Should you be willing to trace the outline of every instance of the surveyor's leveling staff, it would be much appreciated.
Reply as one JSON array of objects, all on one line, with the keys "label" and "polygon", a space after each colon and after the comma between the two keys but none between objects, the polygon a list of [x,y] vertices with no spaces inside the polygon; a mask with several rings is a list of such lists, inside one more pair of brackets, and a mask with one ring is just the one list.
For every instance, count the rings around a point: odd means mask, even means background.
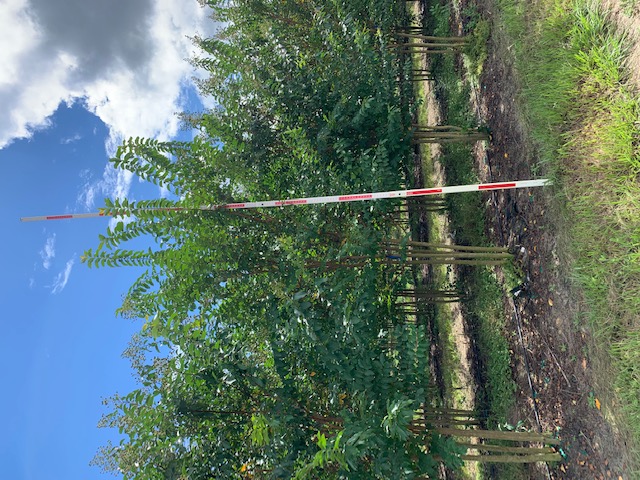
[{"label": "surveyor's leveling staff", "polygon": [[[204,211],[245,209],[279,207],[290,205],[303,205],[337,203],[383,199],[412,198],[422,196],[491,190],[498,190],[522,188],[537,187],[549,185],[550,181],[546,179],[532,180],[479,184],[443,187],[368,193],[315,197],[269,201],[221,204],[223,205],[206,205],[194,208],[186,207],[174,207],[140,208],[146,211],[176,211],[199,210]],[[102,212],[73,214],[26,217],[20,218],[23,222],[103,217],[107,216]]]}]

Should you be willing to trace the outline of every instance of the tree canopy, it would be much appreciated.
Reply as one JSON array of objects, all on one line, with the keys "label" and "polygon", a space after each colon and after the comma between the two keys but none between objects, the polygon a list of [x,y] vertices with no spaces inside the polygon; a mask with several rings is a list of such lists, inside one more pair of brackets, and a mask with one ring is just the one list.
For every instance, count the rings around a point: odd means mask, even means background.
[{"label": "tree canopy", "polygon": [[[205,2],[224,26],[213,38],[194,38],[203,54],[192,61],[209,74],[199,85],[203,94],[212,96],[218,105],[212,110],[183,116],[199,132],[192,142],[163,142],[147,139],[129,139],[118,149],[113,164],[169,189],[179,200],[107,201],[104,211],[121,219],[82,259],[90,266],[143,266],[147,268],[126,294],[119,314],[144,320],[143,326],[127,353],[142,387],[126,395],[112,397],[101,426],[118,428],[125,436],[119,445],[107,445],[97,455],[94,463],[127,479],[296,478],[412,478],[434,473],[438,461],[457,462],[450,440],[410,428],[416,408],[426,400],[428,384],[428,344],[424,328],[407,321],[395,302],[396,294],[414,281],[411,270],[390,265],[384,254],[385,238],[408,239],[393,222],[394,202],[341,204],[259,211],[197,210],[199,205],[328,194],[332,192],[399,189],[410,182],[410,107],[397,78],[411,63],[390,49],[392,26],[407,23],[403,2],[376,0],[240,0]],[[148,235],[157,246],[147,250],[127,250],[126,241]]]}]

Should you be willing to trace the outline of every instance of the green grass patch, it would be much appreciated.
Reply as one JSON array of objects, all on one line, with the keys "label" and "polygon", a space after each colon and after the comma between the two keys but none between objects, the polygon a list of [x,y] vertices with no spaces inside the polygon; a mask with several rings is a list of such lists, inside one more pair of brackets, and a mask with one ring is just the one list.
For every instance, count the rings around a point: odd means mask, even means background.
[{"label": "green grass patch", "polygon": [[[432,321],[435,334],[442,352],[442,373],[445,391],[444,396],[453,400],[454,405],[458,406],[465,400],[459,396],[460,386],[457,373],[460,367],[460,363],[451,326],[453,322],[450,306],[443,304],[434,304]],[[434,164],[428,144],[421,149],[421,164],[425,187],[433,187]],[[427,214],[428,229],[430,237],[429,241],[440,242],[443,226],[440,214],[431,212]],[[447,265],[433,266],[433,288],[444,288],[448,286]],[[428,102],[428,90],[426,82],[418,82],[415,86],[415,93],[417,104],[425,107]],[[428,116],[425,108],[417,108],[417,124],[422,125],[428,125]],[[421,60],[418,56],[414,56],[413,63],[415,69],[421,66]]]},{"label": "green grass patch", "polygon": [[599,345],[611,355],[616,373],[613,387],[622,404],[617,423],[632,431],[637,457],[640,443],[640,400],[637,393],[640,389],[640,297],[637,293],[640,289],[640,129],[640,104],[638,96],[626,82],[628,73],[624,66],[628,40],[615,29],[607,15],[592,2],[585,0],[543,0],[532,7],[531,2],[518,0],[500,0],[501,24],[514,46],[517,66],[523,82],[523,98],[528,120],[545,168],[556,173],[567,202],[566,224],[575,265],[575,277],[585,292],[590,323]]},{"label": "green grass patch", "polygon": [[[485,367],[483,386],[485,390],[484,396],[486,404],[480,407],[490,411],[490,420],[495,424],[504,420],[513,404],[515,385],[511,377],[509,348],[504,335],[505,326],[503,322],[502,303],[503,291],[492,272],[485,268],[468,268],[463,270],[462,287],[468,297],[463,304],[466,313],[472,320],[477,330],[477,339],[482,361]],[[461,79],[452,56],[444,55],[433,58],[433,69],[437,79],[436,91],[443,106],[443,123],[471,128],[477,126],[477,121],[470,109],[469,103],[470,89]],[[489,245],[484,230],[485,223],[484,208],[481,197],[472,193],[448,196],[449,217],[456,243],[470,245]],[[461,143],[443,146],[443,162],[448,184],[478,183],[470,145]],[[437,3],[432,8],[432,28],[436,34],[449,34],[449,10]]]}]

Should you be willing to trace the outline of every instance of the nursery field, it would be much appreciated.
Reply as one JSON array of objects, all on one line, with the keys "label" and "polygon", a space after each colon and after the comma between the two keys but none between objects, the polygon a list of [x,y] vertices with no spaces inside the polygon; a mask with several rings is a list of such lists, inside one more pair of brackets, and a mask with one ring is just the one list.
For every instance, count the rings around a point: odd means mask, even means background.
[{"label": "nursery field", "polygon": [[[449,212],[449,231],[459,243],[469,232],[470,207],[486,215],[474,231],[492,245],[509,245],[517,254],[515,268],[497,268],[493,281],[475,272],[459,272],[457,281],[468,282],[478,295],[469,300],[462,343],[471,343],[470,356],[475,401],[499,414],[496,419],[514,427],[522,421],[530,428],[556,432],[562,440],[563,463],[502,471],[492,466],[487,475],[534,478],[634,478],[637,474],[637,374],[636,365],[638,313],[636,295],[640,269],[634,252],[638,244],[639,198],[637,15],[632,6],[612,3],[576,2],[459,1],[452,6],[430,1],[420,7],[431,13],[429,26],[438,34],[488,34],[487,50],[472,48],[466,57],[428,59],[435,81],[420,92],[435,99],[426,113],[440,124],[474,122],[488,127],[492,138],[485,146],[448,146],[425,153],[450,183],[473,177],[479,181],[496,181],[541,175],[555,179],[555,188],[546,191],[494,193],[490,199],[462,201]],[[450,364],[455,364],[468,348],[449,335]],[[459,372],[450,381],[450,397],[455,401],[464,383]],[[496,287],[504,299],[495,304]]]},{"label": "nursery field", "polygon": [[[554,0],[423,0],[412,2],[381,0],[240,0],[232,3],[210,0],[215,19],[223,26],[213,38],[194,37],[203,54],[192,61],[207,72],[199,89],[216,100],[217,108],[183,114],[184,125],[199,132],[191,143],[132,138],[119,147],[113,164],[170,190],[172,199],[107,202],[102,212],[120,219],[81,259],[91,267],[143,266],[146,270],[125,295],[118,315],[139,320],[141,327],[126,353],[141,387],[109,399],[101,426],[120,430],[122,441],[100,449],[93,463],[127,479],[291,478],[356,479],[481,478],[635,478],[640,431],[638,322],[640,179],[637,38],[623,32],[639,22],[634,4]],[[553,178],[553,187],[249,210],[224,208],[201,210],[201,206],[416,188],[535,179]],[[154,248],[130,250],[128,241],[149,238]]]}]

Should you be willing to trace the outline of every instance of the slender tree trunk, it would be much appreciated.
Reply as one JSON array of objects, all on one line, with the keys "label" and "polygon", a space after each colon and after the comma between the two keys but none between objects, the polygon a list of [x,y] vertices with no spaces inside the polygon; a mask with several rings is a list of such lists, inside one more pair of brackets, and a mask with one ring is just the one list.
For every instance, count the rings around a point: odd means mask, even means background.
[{"label": "slender tree trunk", "polygon": [[549,462],[554,462],[561,461],[561,455],[558,453],[548,453],[546,454],[518,455],[463,455],[459,458],[466,461],[475,461],[483,463],[526,463]]},{"label": "slender tree trunk", "polygon": [[504,431],[480,430],[468,430],[440,427],[435,430],[441,434],[456,437],[477,438],[481,439],[504,440],[508,440],[524,442],[538,442],[546,444],[555,445],[561,444],[559,440],[550,436],[537,433]]},{"label": "slender tree trunk", "polygon": [[385,239],[384,243],[391,245],[391,248],[399,246],[403,248],[423,247],[426,248],[475,252],[508,252],[508,248],[504,247],[490,247],[472,246],[438,243],[414,241],[410,240],[404,242],[399,240],[391,239]]},{"label": "slender tree trunk", "polygon": [[551,447],[540,447],[518,446],[495,445],[485,444],[477,444],[460,442],[456,442],[457,445],[466,448],[470,450],[474,450],[490,452],[507,453],[537,454],[555,453],[555,450]]},{"label": "slender tree trunk", "polygon": [[439,126],[421,126],[413,124],[413,142],[418,144],[425,143],[435,143],[464,142],[472,142],[490,139],[489,135],[485,132],[478,130],[474,130],[464,129],[460,127],[447,125]]},{"label": "slender tree trunk", "polygon": [[416,39],[423,40],[427,42],[434,42],[446,45],[455,45],[459,44],[463,45],[467,43],[466,37],[442,37],[426,35],[417,32],[409,33],[399,32],[394,35],[398,38]]}]

